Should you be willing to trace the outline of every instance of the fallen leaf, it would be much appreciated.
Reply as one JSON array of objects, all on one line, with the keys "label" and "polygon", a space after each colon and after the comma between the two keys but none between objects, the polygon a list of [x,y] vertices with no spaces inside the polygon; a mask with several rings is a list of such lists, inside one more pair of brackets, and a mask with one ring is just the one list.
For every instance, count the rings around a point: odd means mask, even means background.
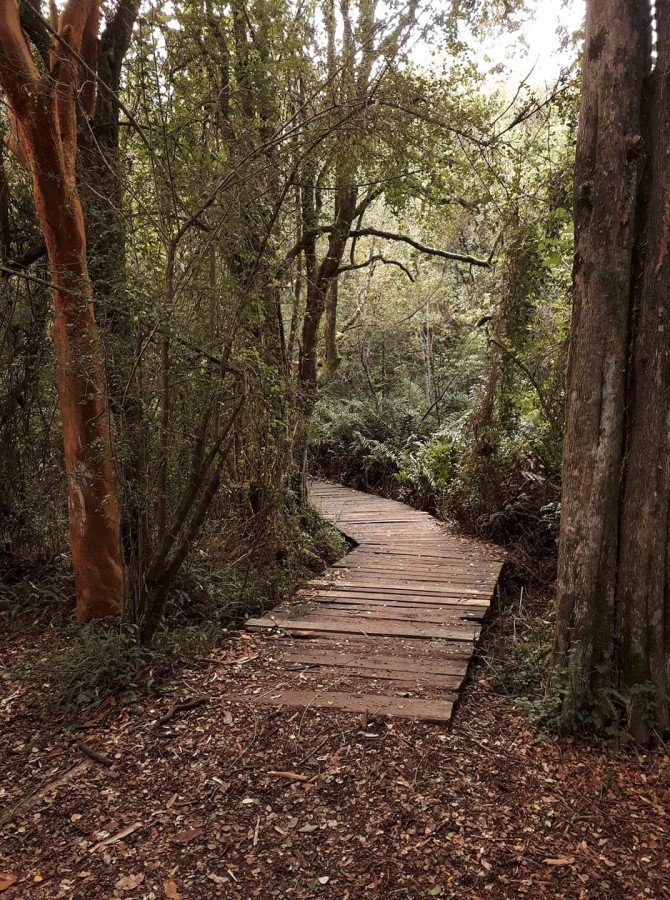
[{"label": "fallen leaf", "polygon": [[175,840],[181,843],[187,843],[203,834],[205,830],[205,826],[200,826],[188,829],[187,829],[179,833],[175,836]]},{"label": "fallen leaf", "polygon": [[311,833],[317,830],[318,826],[314,824],[306,824],[297,830],[301,833]]},{"label": "fallen leaf", "polygon": [[17,881],[17,877],[14,873],[10,873],[0,872],[0,891],[5,891],[10,887]]},{"label": "fallen leaf", "polygon": [[174,881],[170,880],[165,880],[163,883],[163,888],[165,896],[168,900],[181,900],[181,896],[176,885]]},{"label": "fallen leaf", "polygon": [[144,880],[144,873],[137,873],[139,874],[133,874],[119,878],[115,884],[115,890],[120,891],[131,891],[138,887]]},{"label": "fallen leaf", "polygon": [[113,844],[123,839],[142,827],[142,822],[135,822],[112,835],[97,843],[90,851],[92,853],[99,849]]},{"label": "fallen leaf", "polygon": [[430,892],[429,891],[430,896],[440,896],[442,893],[442,887],[440,886],[434,886],[436,887],[432,888]]},{"label": "fallen leaf", "polygon": [[208,879],[219,885],[227,883],[230,880],[227,878],[210,872],[207,876]]},{"label": "fallen leaf", "polygon": [[544,864],[552,866],[566,866],[571,865],[575,862],[575,858],[572,856],[568,857],[552,858],[547,858],[543,860]]},{"label": "fallen leaf", "polygon": [[310,776],[302,774],[289,771],[271,771],[267,773],[273,777],[282,778],[295,781],[302,781],[300,782],[308,781]]}]

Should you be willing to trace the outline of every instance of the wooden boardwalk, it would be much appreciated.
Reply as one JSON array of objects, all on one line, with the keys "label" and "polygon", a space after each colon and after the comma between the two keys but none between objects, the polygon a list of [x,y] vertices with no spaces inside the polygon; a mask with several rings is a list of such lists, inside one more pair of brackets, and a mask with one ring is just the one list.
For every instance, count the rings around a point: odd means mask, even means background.
[{"label": "wooden boardwalk", "polygon": [[[272,652],[280,681],[275,691],[266,691],[262,696],[239,698],[267,704],[340,709],[354,712],[445,722],[450,719],[498,579],[502,560],[483,545],[459,536],[431,516],[394,501],[323,482],[311,484],[311,501],[321,514],[357,544],[354,550],[288,601],[261,618],[249,620],[246,628],[282,637],[274,641]],[[286,672],[296,675],[287,688]]]}]

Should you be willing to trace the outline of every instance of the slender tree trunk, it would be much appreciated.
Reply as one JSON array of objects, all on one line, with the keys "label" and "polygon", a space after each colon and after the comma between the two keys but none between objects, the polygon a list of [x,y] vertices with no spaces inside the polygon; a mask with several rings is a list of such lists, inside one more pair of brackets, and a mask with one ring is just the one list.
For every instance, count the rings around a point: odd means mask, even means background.
[{"label": "slender tree trunk", "polygon": [[86,250],[83,215],[74,184],[64,171],[55,171],[51,128],[54,124],[49,116],[46,121],[36,123],[31,150],[35,204],[45,238],[54,292],[55,316],[52,334],[56,356],[56,378],[62,419],[65,465],[67,475],[71,549],[77,590],[77,621],[121,614],[124,593],[124,573],[120,550],[120,522],[114,484],[102,364],[85,256]]},{"label": "slender tree trunk", "polygon": [[332,280],[326,299],[324,322],[324,349],[323,380],[325,381],[333,377],[339,367],[341,360],[337,344],[338,278]]},{"label": "slender tree trunk", "polygon": [[98,43],[97,56],[99,87],[94,118],[91,122],[80,116],[78,166],[79,181],[85,218],[90,277],[95,298],[96,316],[104,348],[107,392],[117,457],[116,466],[120,476],[119,492],[121,511],[122,545],[128,576],[127,616],[133,620],[133,607],[141,603],[140,530],[146,500],[141,451],[144,442],[141,398],[137,352],[141,345],[133,309],[128,307],[126,260],[125,196],[120,151],[120,107],[117,99],[121,86],[122,71],[139,8],[139,0],[117,0]]},{"label": "slender tree trunk", "polygon": [[12,239],[9,212],[9,188],[6,177],[3,155],[4,148],[0,137],[0,264],[4,264],[10,257],[11,253],[11,243]]},{"label": "slender tree trunk", "polygon": [[56,359],[56,378],[62,421],[67,482],[71,548],[77,595],[77,619],[81,621],[121,613],[125,589],[125,575],[121,552],[119,514],[114,485],[101,355],[93,309],[91,286],[87,270],[84,220],[75,182],[76,144],[76,98],[90,116],[95,95],[89,72],[84,80],[69,47],[95,67],[95,45],[98,27],[98,7],[95,1],[67,4],[60,17],[61,42],[53,45],[50,76],[43,77],[35,66],[22,33],[16,4],[11,0],[0,0],[0,81],[11,106],[22,153],[31,170],[36,211],[45,238],[54,293],[55,318],[52,332]]}]

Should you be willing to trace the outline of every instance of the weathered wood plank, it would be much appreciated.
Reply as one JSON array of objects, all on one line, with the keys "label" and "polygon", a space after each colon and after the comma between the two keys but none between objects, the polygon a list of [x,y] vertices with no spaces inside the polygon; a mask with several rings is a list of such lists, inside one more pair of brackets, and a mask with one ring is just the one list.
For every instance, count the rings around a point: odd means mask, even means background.
[{"label": "weathered wood plank", "polygon": [[411,637],[419,639],[438,638],[452,640],[473,642],[480,632],[480,627],[467,625],[461,626],[439,626],[408,623],[396,623],[385,620],[362,620],[351,617],[344,617],[335,621],[322,619],[316,615],[304,618],[292,618],[277,616],[249,619],[246,624],[247,629],[272,631],[278,628],[286,631],[350,632],[370,635]]},{"label": "weathered wood plank", "polygon": [[419,660],[378,655],[364,657],[354,654],[328,650],[320,651],[300,648],[283,654],[283,659],[307,665],[320,665],[332,667],[342,666],[359,670],[388,671],[397,674],[406,673],[408,677],[419,676],[464,676],[467,669],[467,662],[460,660],[441,659]]},{"label": "weathered wood plank", "polygon": [[256,698],[252,696],[234,695],[227,698],[232,701],[240,701],[277,706],[284,705],[302,707],[306,709],[331,709],[367,714],[371,716],[391,716],[400,718],[417,719],[434,723],[446,723],[450,721],[453,709],[453,701],[425,700],[374,695],[353,695],[348,693],[281,690],[276,693]]}]

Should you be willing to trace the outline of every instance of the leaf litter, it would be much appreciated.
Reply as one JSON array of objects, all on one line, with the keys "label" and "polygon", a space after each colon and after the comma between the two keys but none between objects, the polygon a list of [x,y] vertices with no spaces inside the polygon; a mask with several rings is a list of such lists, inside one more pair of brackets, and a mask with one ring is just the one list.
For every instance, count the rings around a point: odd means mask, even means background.
[{"label": "leaf litter", "polygon": [[0,892],[9,898],[168,898],[333,898],[508,898],[513,897],[670,899],[670,757],[667,751],[614,750],[569,736],[556,740],[538,735],[510,698],[493,693],[485,678],[476,676],[450,728],[401,720],[361,721],[361,716],[320,709],[273,709],[225,699],[228,695],[270,691],[276,683],[271,642],[244,640],[244,668],[197,663],[180,671],[169,688],[172,696],[208,700],[177,710],[163,726],[155,727],[166,708],[156,693],[137,694],[131,703],[109,703],[86,723],[86,741],[115,765],[80,764],[70,724],[64,717],[40,718],[23,693],[0,713]]}]

